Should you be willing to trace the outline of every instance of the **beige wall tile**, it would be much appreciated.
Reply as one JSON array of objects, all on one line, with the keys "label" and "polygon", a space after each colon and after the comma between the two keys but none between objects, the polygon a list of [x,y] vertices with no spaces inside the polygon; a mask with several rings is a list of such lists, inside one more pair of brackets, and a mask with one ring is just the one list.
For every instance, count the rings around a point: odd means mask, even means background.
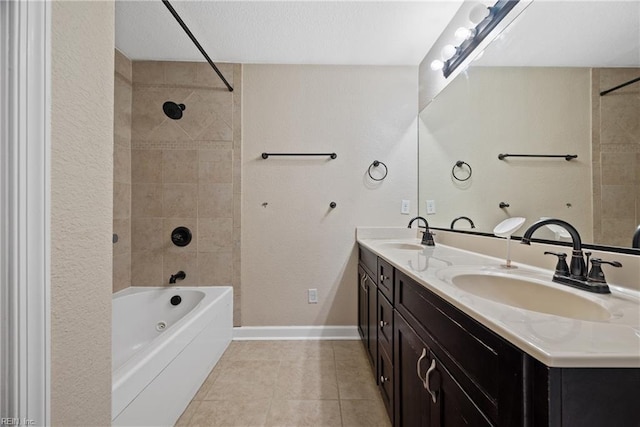
[{"label": "beige wall tile", "polygon": [[163,222],[162,218],[132,218],[132,251],[136,252],[149,251],[156,253],[161,253],[163,248],[163,235],[162,231]]},{"label": "beige wall tile", "polygon": [[131,150],[131,167],[132,183],[162,183],[162,150],[135,150]]},{"label": "beige wall tile", "polygon": [[131,220],[128,218],[124,219],[113,219],[113,233],[118,234],[118,242],[113,245],[113,252],[114,256],[119,255],[126,254],[131,252]]},{"label": "beige wall tile", "polygon": [[132,200],[131,204],[132,218],[162,217],[162,207],[163,203],[162,198],[162,184],[152,184],[134,183],[132,186],[131,196]]},{"label": "beige wall tile", "polygon": [[[215,72],[208,63],[200,62],[202,63],[194,63],[196,70],[196,75],[194,83],[197,85],[212,88],[218,88],[227,91],[227,88]],[[216,65],[230,85],[234,86],[233,65],[231,64],[224,64],[217,63]]]},{"label": "beige wall tile", "polygon": [[171,275],[175,274],[179,271],[184,271],[186,275],[185,279],[176,283],[176,286],[198,286],[198,268],[197,253],[193,252],[187,252],[185,253],[165,253],[163,260],[163,285],[167,285]]},{"label": "beige wall tile", "polygon": [[164,62],[165,78],[165,84],[178,86],[189,85],[193,85],[196,77],[196,63],[188,62]]},{"label": "beige wall tile", "polygon": [[198,183],[198,150],[162,150],[162,178],[164,183]]},{"label": "beige wall tile", "polygon": [[232,268],[232,257],[231,250],[227,252],[206,253],[198,252],[198,262],[200,278],[200,285],[205,286],[227,286],[231,284]]},{"label": "beige wall tile", "polygon": [[198,252],[228,252],[232,246],[232,241],[233,223],[231,218],[200,218],[198,221]]},{"label": "beige wall tile", "polygon": [[149,251],[134,251],[131,255],[131,286],[161,286],[167,282],[168,280],[163,281],[162,272],[162,265],[163,261],[161,252]]},{"label": "beige wall tile", "polygon": [[[635,200],[636,186],[632,184],[626,185],[602,185],[602,219],[610,219],[635,218]],[[603,233],[608,232],[604,228]]]},{"label": "beige wall tile", "polygon": [[229,130],[225,131],[229,136],[225,140],[232,140],[231,126],[232,122],[232,101],[233,97],[230,93],[208,90],[194,90],[184,102],[187,108],[183,117],[180,121],[180,125],[189,135],[194,140],[217,140],[223,138],[217,137],[215,138],[209,137],[210,132],[205,134],[205,130],[209,128],[213,125],[217,128]]},{"label": "beige wall tile", "polygon": [[200,185],[198,191],[198,209],[199,217],[203,218],[222,217],[232,217],[233,211],[233,203],[232,184],[207,184],[205,185]]},{"label": "beige wall tile", "polygon": [[[198,224],[198,220],[195,218],[164,218],[162,236],[163,241],[162,245],[165,252],[181,253],[190,252],[197,252],[199,245],[199,236],[200,234]],[[192,241],[187,246],[181,247],[174,245],[171,239],[171,232],[178,227],[188,227],[192,234]]]},{"label": "beige wall tile", "polygon": [[132,86],[120,76],[116,75],[114,83],[114,136],[127,139],[131,137],[132,111]]},{"label": "beige wall tile", "polygon": [[197,217],[198,201],[197,203],[198,188],[197,184],[163,184],[163,217],[168,218],[193,218]]},{"label": "beige wall tile", "polygon": [[113,215],[114,219],[127,219],[131,217],[131,209],[132,187],[130,184],[114,183],[113,188]]},{"label": "beige wall tile", "polygon": [[165,81],[165,76],[164,62],[158,61],[133,61],[132,65],[133,83],[154,84],[163,84]]},{"label": "beige wall tile", "polygon": [[152,140],[184,141],[191,141],[192,139],[182,126],[181,121],[185,119],[183,115],[183,119],[175,120],[167,118],[160,124],[148,133],[147,139]]},{"label": "beige wall tile", "polygon": [[123,77],[130,82],[132,81],[132,61],[121,52],[115,48],[114,57],[114,62],[115,72],[119,74]]},{"label": "beige wall tile", "polygon": [[117,292],[130,286],[131,286],[131,253],[126,253],[119,255],[114,255],[113,258],[112,275],[113,273],[113,292]]},{"label": "beige wall tile", "polygon": [[622,153],[616,152],[612,153],[608,152],[604,152],[601,154],[602,176],[602,184],[607,185],[627,185],[636,181],[636,162],[635,155],[628,153]]},{"label": "beige wall tile", "polygon": [[[153,131],[166,121],[172,120],[165,115],[162,108],[165,101],[182,102],[173,98],[177,90],[169,88],[147,87],[134,86],[132,98],[132,121],[131,138],[137,140],[147,140],[151,139]],[[165,140],[174,138],[163,138],[161,133],[158,139]]]},{"label": "beige wall tile", "polygon": [[128,147],[118,144],[114,144],[114,182],[118,183],[122,183],[131,184],[131,151]]},{"label": "beige wall tile", "polygon": [[204,183],[232,183],[234,175],[233,174],[232,162],[233,150],[200,150],[199,175],[199,182]]}]

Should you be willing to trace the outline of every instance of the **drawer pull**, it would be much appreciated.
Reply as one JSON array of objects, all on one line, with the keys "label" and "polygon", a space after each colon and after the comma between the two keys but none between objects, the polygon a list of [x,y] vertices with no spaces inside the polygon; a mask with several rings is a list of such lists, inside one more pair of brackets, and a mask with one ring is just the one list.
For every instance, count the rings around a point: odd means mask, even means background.
[{"label": "drawer pull", "polygon": [[363,275],[361,279],[360,285],[361,287],[364,291],[367,291],[365,284],[367,280],[367,276],[365,275]]},{"label": "drawer pull", "polygon": [[380,383],[383,384],[388,381],[389,381],[389,378],[387,377],[381,376],[380,379]]},{"label": "drawer pull", "polygon": [[380,328],[382,329],[385,327],[383,326],[387,326],[389,323],[382,320],[380,322]]},{"label": "drawer pull", "polygon": [[388,279],[388,277],[384,278],[386,277],[382,274],[380,276],[380,281],[383,282],[387,279]]},{"label": "drawer pull", "polygon": [[417,368],[417,375],[423,384],[426,384],[426,375],[424,379],[423,377],[422,379],[421,373],[421,364],[422,360],[426,357],[427,353],[425,348],[423,348],[420,358],[417,361],[416,370]]},{"label": "drawer pull", "polygon": [[430,394],[432,398],[433,403],[437,403],[437,391],[432,391],[429,385],[431,372],[432,373],[436,368],[436,360],[432,359],[431,365],[427,371],[425,378],[424,384],[425,388]]}]

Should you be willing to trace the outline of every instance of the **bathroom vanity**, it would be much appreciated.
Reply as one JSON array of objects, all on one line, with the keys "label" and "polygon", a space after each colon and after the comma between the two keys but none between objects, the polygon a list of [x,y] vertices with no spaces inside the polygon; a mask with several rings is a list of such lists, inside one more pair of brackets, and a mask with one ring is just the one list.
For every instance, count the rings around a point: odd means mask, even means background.
[{"label": "bathroom vanity", "polygon": [[[358,297],[358,327],[393,426],[624,426],[640,426],[640,408],[637,404],[640,387],[640,316],[638,294],[614,291],[608,296],[581,295],[585,291],[566,289],[550,282],[550,272],[524,266],[508,271],[500,268],[500,260],[445,246],[422,247],[417,239],[359,238]],[[498,300],[489,294],[478,294],[487,276],[490,282],[512,281],[514,286],[530,284],[539,285],[538,297],[530,295],[518,303],[518,294],[511,302]],[[522,304],[534,304],[523,309]]]}]

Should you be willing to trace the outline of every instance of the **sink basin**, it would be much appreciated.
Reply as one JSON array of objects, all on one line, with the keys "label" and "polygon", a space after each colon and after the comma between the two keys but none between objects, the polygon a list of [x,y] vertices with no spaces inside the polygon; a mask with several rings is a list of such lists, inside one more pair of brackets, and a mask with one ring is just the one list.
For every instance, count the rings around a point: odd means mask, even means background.
[{"label": "sink basin", "polygon": [[519,278],[485,274],[461,274],[451,278],[451,282],[458,288],[482,298],[503,304],[537,312],[581,320],[596,321],[605,321],[611,319],[611,313],[604,307],[588,299],[572,293]]},{"label": "sink basin", "polygon": [[403,242],[387,242],[385,243],[380,243],[379,246],[380,248],[389,249],[403,250],[412,251],[422,251],[425,247],[419,244],[415,244]]}]

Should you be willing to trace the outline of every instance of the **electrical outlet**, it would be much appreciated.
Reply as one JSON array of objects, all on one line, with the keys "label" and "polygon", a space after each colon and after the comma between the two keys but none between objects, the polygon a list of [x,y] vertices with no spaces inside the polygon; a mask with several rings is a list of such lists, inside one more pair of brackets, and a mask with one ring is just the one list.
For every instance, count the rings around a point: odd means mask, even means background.
[{"label": "electrical outlet", "polygon": [[426,200],[426,211],[427,215],[432,215],[436,213],[436,209],[435,200]]},{"label": "electrical outlet", "polygon": [[401,214],[405,214],[406,215],[410,213],[410,200],[405,200],[404,198],[401,203]]},{"label": "electrical outlet", "polygon": [[308,289],[308,303],[311,304],[316,304],[318,301],[318,296],[317,289]]}]

